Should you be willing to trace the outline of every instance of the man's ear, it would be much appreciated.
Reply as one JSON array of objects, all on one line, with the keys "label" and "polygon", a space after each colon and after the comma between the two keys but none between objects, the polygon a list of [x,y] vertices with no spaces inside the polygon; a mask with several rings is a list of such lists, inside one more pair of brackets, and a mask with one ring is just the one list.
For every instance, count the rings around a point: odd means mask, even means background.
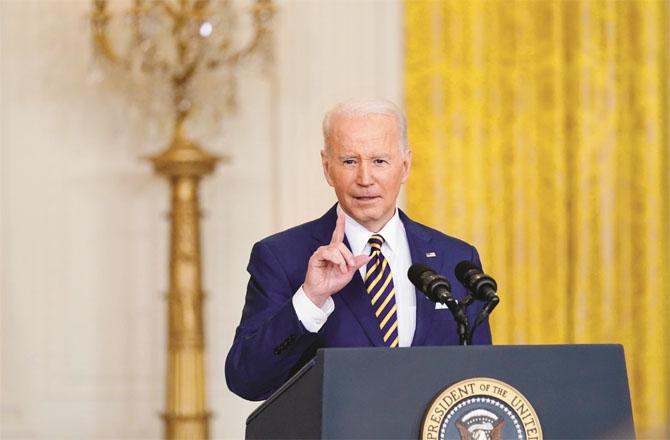
[{"label": "man's ear", "polygon": [[325,148],[321,151],[321,158],[324,176],[329,186],[333,187],[333,183],[330,174],[330,164],[331,166],[329,155]]},{"label": "man's ear", "polygon": [[409,174],[411,166],[412,158],[412,150],[408,149],[402,152],[403,156],[402,162],[403,168],[403,175],[402,182],[403,184],[407,181]]}]

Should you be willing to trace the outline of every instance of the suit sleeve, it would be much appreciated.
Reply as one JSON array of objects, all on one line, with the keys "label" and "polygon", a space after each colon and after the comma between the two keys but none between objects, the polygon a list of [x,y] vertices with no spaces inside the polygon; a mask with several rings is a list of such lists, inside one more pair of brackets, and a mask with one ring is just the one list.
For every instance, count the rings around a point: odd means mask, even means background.
[{"label": "suit sleeve", "polygon": [[266,398],[282,385],[298,367],[302,357],[316,340],[317,336],[304,328],[298,318],[292,303],[292,297],[297,287],[291,285],[289,278],[282,264],[267,244],[260,242],[253,247],[247,270],[250,274],[242,317],[226,360],[225,371],[226,381],[231,391],[247,400],[262,400]]},{"label": "suit sleeve", "polygon": [[[492,345],[492,340],[489,319],[487,318],[477,327],[473,335],[472,344],[475,345]],[[473,325],[478,314],[483,307],[484,303],[478,301],[471,305],[468,314],[470,324]],[[482,266],[479,255],[476,248],[472,247],[472,252],[471,259],[472,263],[482,269]]]}]

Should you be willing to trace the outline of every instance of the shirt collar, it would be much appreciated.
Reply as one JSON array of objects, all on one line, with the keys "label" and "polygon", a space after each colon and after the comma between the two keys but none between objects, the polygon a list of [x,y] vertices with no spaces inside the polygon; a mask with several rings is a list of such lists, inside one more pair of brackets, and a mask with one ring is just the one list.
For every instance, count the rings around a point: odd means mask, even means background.
[{"label": "shirt collar", "polygon": [[[353,255],[360,255],[365,254],[366,247],[369,239],[374,233],[368,230],[343,211],[338,203],[337,210],[345,215],[345,234],[349,242]],[[396,208],[394,214],[379,232],[375,233],[380,235],[384,238],[385,243],[391,251],[396,250],[401,242],[404,229],[402,222],[399,217],[398,209]]]}]

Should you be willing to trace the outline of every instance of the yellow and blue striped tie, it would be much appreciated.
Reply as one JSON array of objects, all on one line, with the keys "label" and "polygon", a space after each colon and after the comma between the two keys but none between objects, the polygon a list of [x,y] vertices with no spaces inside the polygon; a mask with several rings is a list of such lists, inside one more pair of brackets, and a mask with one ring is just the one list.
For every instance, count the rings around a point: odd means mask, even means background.
[{"label": "yellow and blue striped tie", "polygon": [[380,234],[375,234],[370,237],[369,242],[371,246],[371,258],[366,267],[365,283],[365,287],[370,297],[373,311],[378,321],[379,327],[381,331],[384,343],[387,347],[397,347],[399,342],[397,325],[398,325],[397,319],[395,289],[392,277],[390,265],[381,252],[381,247],[384,242],[384,238]]}]

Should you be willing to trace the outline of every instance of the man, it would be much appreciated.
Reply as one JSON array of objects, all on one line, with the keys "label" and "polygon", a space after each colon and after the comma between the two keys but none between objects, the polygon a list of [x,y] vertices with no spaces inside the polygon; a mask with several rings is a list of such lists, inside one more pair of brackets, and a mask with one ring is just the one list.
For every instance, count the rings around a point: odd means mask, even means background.
[{"label": "man", "polygon": [[[447,276],[452,284],[452,293],[457,299],[466,296],[465,288],[453,278],[455,264],[466,259],[480,266],[477,250],[466,243],[414,222],[396,207],[398,195],[409,174],[412,156],[408,148],[405,117],[393,103],[381,100],[357,100],[339,104],[325,116],[323,126],[325,144],[321,156],[325,178],[335,191],[338,203],[321,218],[266,238],[253,246],[248,269],[250,276],[242,318],[226,361],[226,377],[229,388],[242,397],[252,400],[265,399],[316,354],[320,347],[454,345],[458,343],[455,322],[447,309],[435,305],[414,288],[407,278],[407,271],[412,263],[422,263]],[[491,344],[490,329],[486,322],[477,332],[472,343]],[[469,312],[471,323],[480,309],[473,305]]]}]

